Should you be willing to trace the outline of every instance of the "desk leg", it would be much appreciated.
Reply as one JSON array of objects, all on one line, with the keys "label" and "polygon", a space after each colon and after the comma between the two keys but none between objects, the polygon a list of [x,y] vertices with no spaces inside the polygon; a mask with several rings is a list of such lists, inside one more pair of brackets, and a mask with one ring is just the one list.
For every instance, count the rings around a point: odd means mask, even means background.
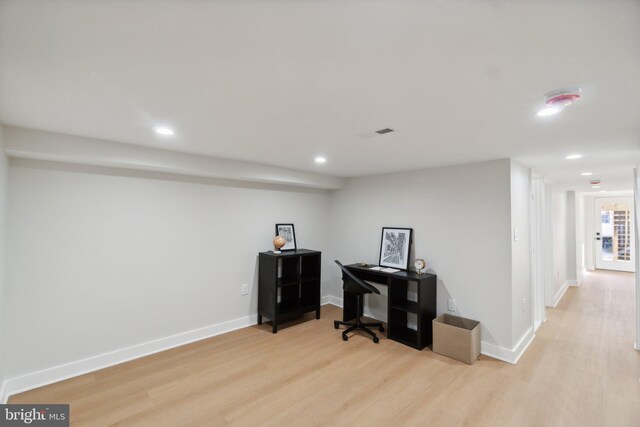
[{"label": "desk leg", "polygon": [[343,321],[349,321],[355,319],[358,315],[362,315],[362,313],[357,313],[357,296],[353,294],[349,294],[343,291]]}]

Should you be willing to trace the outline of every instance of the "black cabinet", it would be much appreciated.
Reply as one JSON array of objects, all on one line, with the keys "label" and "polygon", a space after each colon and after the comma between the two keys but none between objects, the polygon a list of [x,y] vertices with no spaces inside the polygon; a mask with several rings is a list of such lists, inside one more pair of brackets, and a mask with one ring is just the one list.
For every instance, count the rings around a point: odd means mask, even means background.
[{"label": "black cabinet", "polygon": [[278,325],[282,322],[309,312],[316,311],[316,319],[320,319],[321,265],[321,252],[304,249],[299,249],[294,251],[285,251],[279,254],[269,251],[259,253],[258,313],[258,324],[262,324],[262,318],[266,317],[272,321],[273,325],[272,331],[276,334]]}]

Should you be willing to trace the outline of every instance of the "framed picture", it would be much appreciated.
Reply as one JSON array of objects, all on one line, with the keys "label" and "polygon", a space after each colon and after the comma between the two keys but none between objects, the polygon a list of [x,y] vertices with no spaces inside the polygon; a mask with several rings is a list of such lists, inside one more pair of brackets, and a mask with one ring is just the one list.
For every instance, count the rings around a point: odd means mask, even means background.
[{"label": "framed picture", "polygon": [[296,245],[294,225],[292,224],[276,224],[275,229],[276,227],[276,236],[280,236],[285,237],[286,243],[281,249],[282,251],[293,250],[297,249]]},{"label": "framed picture", "polygon": [[382,233],[379,263],[380,266],[408,270],[410,246],[412,241],[412,228],[400,228],[382,227]]}]

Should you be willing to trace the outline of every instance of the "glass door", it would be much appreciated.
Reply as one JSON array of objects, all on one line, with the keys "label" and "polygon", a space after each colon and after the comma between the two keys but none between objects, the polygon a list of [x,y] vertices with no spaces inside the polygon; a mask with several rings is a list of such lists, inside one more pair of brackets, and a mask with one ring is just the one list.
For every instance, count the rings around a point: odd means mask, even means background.
[{"label": "glass door", "polygon": [[595,198],[595,237],[596,259],[596,268],[631,272],[635,271],[634,248],[633,213],[632,207],[633,202],[631,197],[621,197],[617,198]]}]

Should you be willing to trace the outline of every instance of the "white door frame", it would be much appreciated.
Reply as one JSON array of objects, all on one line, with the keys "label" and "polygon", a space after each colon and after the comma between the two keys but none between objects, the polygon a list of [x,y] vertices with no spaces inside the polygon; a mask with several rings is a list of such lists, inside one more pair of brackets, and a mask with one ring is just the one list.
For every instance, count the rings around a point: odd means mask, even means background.
[{"label": "white door frame", "polygon": [[[598,229],[602,233],[602,224],[601,215],[602,203],[606,201],[610,203],[624,203],[629,205],[632,215],[635,213],[633,197],[629,196],[603,196],[601,197],[594,197],[594,228],[591,232],[591,238],[594,239],[594,266],[598,269],[633,272],[635,271],[635,252],[637,252],[635,246],[635,226],[633,216],[630,221],[631,233],[631,247],[634,251],[632,262],[628,263],[613,261],[602,261],[602,242],[596,237]],[[613,227],[613,218],[611,227]],[[604,238],[601,234],[600,238]]]},{"label": "white door frame", "polygon": [[531,267],[531,306],[534,332],[538,329],[540,325],[546,321],[545,296],[545,285],[547,270],[545,264],[545,233],[546,225],[545,220],[546,214],[545,179],[543,175],[537,172],[532,170],[531,175],[531,193],[530,226],[531,237],[530,241]]},{"label": "white door frame", "polygon": [[[634,211],[635,233],[635,254],[636,268],[639,268],[640,264],[640,216],[639,212],[640,206],[640,178],[638,168],[634,168]],[[635,349],[640,351],[640,275],[637,270],[635,275],[636,291],[636,336]]]}]

